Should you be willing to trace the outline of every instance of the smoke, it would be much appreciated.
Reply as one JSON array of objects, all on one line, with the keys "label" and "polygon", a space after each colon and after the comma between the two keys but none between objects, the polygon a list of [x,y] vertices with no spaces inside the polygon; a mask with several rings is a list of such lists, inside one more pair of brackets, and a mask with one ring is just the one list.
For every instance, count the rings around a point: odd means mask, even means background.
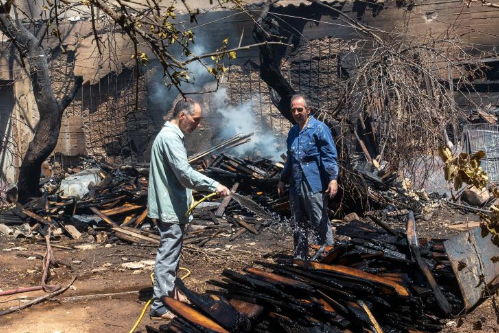
[{"label": "smoke", "polygon": [[255,119],[255,115],[252,109],[252,98],[249,100],[237,106],[228,105],[227,88],[221,88],[215,93],[213,93],[211,101],[215,109],[223,118],[222,124],[220,124],[220,138],[224,140],[228,139],[239,133],[244,134],[255,133],[250,142],[244,144],[233,148],[233,152],[239,156],[252,154],[256,154],[263,157],[270,157],[278,160],[282,152],[279,148],[282,144],[273,134],[265,133],[258,130],[259,125]]},{"label": "smoke", "polygon": [[[254,96],[247,101],[237,106],[230,106],[226,88],[220,88],[217,92],[210,94],[211,100],[210,107],[220,114],[223,118],[223,122],[211,123],[215,131],[219,131],[218,138],[222,140],[228,139],[239,133],[243,134],[255,133],[250,142],[241,145],[233,149],[232,153],[242,156],[253,154],[280,160],[280,155],[284,152],[282,139],[278,139],[271,133],[264,133],[266,129],[263,123],[256,121],[252,106],[252,100],[260,100]],[[149,95],[148,100],[151,117],[156,124],[164,124],[163,118],[172,107],[179,94],[175,88],[168,89],[165,85],[162,66],[160,66],[149,76],[148,85]],[[185,93],[209,91],[213,90],[216,82],[214,78],[200,62],[192,62],[188,67],[191,83],[183,84],[181,88]],[[214,51],[209,45],[219,45],[220,41],[212,41],[210,36],[204,36],[208,38],[196,38],[196,44],[192,45],[191,51],[195,56]],[[205,60],[209,67],[211,62],[209,58]],[[231,38],[232,42],[239,38]],[[199,97],[193,96],[199,101]]]},{"label": "smoke", "polygon": [[[160,65],[152,73],[148,81],[149,100],[148,101],[150,107],[153,111],[152,116],[155,122],[163,123],[163,118],[166,114],[173,106],[174,101],[178,98],[179,94],[175,86],[169,89],[165,84],[165,79],[163,69]],[[183,83],[181,87],[184,93],[201,92],[203,91],[203,87],[208,83],[214,83],[216,82],[214,78],[201,63],[196,61],[187,66],[190,78],[190,83]],[[191,51],[195,56],[204,54],[208,52],[207,48],[205,46],[198,44],[194,44],[191,49]]]}]

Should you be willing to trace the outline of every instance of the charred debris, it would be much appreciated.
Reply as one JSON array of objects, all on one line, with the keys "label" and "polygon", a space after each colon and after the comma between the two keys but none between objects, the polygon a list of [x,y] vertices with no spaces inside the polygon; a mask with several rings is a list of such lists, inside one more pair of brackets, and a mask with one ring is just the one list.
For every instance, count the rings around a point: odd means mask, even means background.
[{"label": "charred debris", "polygon": [[[310,261],[294,261],[289,258],[275,258],[266,262],[257,262],[240,272],[224,270],[222,279],[208,281],[214,289],[199,295],[177,282],[191,304],[182,303],[165,297],[164,302],[177,316],[170,324],[147,328],[148,332],[410,332],[438,332],[449,318],[471,308],[484,295],[475,293],[484,289],[480,284],[472,286],[459,272],[463,264],[457,260],[454,251],[449,258],[447,247],[455,249],[454,243],[444,246],[444,239],[420,238],[416,230],[416,219],[429,219],[433,209],[444,202],[440,196],[412,190],[406,183],[397,181],[393,174],[383,176],[363,171],[357,171],[365,181],[370,210],[350,214],[336,222],[336,237],[338,241],[334,247],[315,247],[315,253]],[[85,242],[90,238],[99,243],[125,243],[156,247],[160,240],[153,221],[147,217],[148,165],[116,165],[86,161],[82,167],[69,170],[72,174],[56,172],[56,166],[46,165],[47,176],[41,179],[44,195],[22,205],[16,202],[15,187],[6,193],[10,203],[1,213],[0,232],[6,237],[28,237],[47,244],[42,283],[36,290],[44,289],[50,298],[63,292],[70,286],[50,285],[50,265],[62,264],[54,258],[51,244],[65,237]],[[223,151],[248,141],[252,135],[235,137],[188,159],[196,169],[231,187],[234,196],[222,199],[203,200],[205,193],[195,193],[195,201],[202,201],[193,211],[194,219],[184,239],[185,246],[206,247],[214,239],[232,242],[245,233],[248,237],[258,237],[274,224],[286,223],[289,216],[289,204],[286,198],[278,198],[276,189],[283,163],[264,158],[239,158]],[[405,229],[393,228],[393,220],[405,224]],[[459,209],[471,210],[478,209],[468,205],[457,204]],[[491,274],[495,277],[499,274],[496,266]],[[0,313],[5,314],[20,309],[9,309]],[[471,260],[468,268],[480,262]],[[30,291],[18,289],[10,292]]]}]

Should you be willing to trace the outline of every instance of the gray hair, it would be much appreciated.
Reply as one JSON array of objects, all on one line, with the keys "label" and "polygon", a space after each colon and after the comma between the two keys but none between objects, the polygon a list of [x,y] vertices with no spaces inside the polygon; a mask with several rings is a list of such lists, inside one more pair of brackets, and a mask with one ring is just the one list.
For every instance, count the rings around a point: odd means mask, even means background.
[{"label": "gray hair", "polygon": [[182,112],[186,114],[192,115],[194,113],[197,102],[195,101],[191,98],[185,98],[187,99],[182,99],[177,102],[173,110],[172,117],[175,118]]},{"label": "gray hair", "polygon": [[290,107],[294,100],[301,99],[303,99],[305,103],[305,107],[307,108],[309,107],[309,103],[307,98],[302,94],[294,94],[291,98],[290,103]]}]

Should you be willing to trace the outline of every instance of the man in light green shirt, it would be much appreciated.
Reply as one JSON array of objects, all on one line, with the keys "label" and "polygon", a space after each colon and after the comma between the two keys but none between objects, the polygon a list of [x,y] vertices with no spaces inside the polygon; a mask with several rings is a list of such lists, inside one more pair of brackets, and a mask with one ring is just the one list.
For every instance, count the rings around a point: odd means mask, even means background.
[{"label": "man in light green shirt", "polygon": [[174,283],[178,267],[183,237],[187,223],[192,220],[192,215],[186,217],[186,213],[192,203],[192,189],[208,192],[215,192],[220,196],[230,196],[230,190],[216,181],[194,170],[188,162],[186,149],[184,143],[184,135],[192,132],[199,126],[202,115],[201,106],[192,99],[187,98],[178,102],[174,108],[171,122],[167,122],[157,136],[152,146],[150,168],[148,196],[148,217],[156,219],[161,238],[156,258],[154,281],[154,294],[150,313],[152,317],[172,318],[173,314],[167,310],[160,298],[167,296],[178,298],[178,293],[174,287]]}]

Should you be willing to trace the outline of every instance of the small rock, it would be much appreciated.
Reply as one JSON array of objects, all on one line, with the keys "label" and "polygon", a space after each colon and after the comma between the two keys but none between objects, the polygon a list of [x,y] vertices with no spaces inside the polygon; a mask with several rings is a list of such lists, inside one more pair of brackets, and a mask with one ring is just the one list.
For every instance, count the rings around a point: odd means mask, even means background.
[{"label": "small rock", "polygon": [[82,263],[82,261],[78,260],[73,260],[72,263],[78,265]]},{"label": "small rock", "polygon": [[110,248],[114,246],[114,244],[107,244],[103,247],[108,248]]},{"label": "small rock", "polygon": [[96,237],[97,244],[98,243],[103,243],[107,242],[108,238],[108,236],[106,232],[104,231],[100,231],[102,232],[98,232],[95,237]]},{"label": "small rock", "polygon": [[447,327],[457,327],[457,322],[453,321],[448,321],[446,324]]},{"label": "small rock", "polygon": [[92,270],[92,274],[93,273],[103,272],[109,270],[105,267],[98,267],[100,268],[96,268]]},{"label": "small rock", "polygon": [[135,270],[143,268],[146,266],[144,263],[140,262],[129,262],[121,264],[121,267],[133,270]]},{"label": "small rock", "polygon": [[13,230],[7,226],[3,224],[0,224],[0,234],[7,235],[11,235],[13,232]]},{"label": "small rock", "polygon": [[12,248],[8,248],[2,250],[5,252],[20,251],[27,251],[27,248],[21,247],[14,247]]},{"label": "small rock", "polygon": [[155,266],[155,260],[142,260],[141,263],[143,263],[147,266]]},{"label": "small rock", "polygon": [[62,235],[63,233],[63,232],[62,228],[57,228],[53,231],[53,235],[58,236],[58,235]]},{"label": "small rock", "polygon": [[103,267],[109,267],[113,265],[110,263],[106,263],[101,266]]},{"label": "small rock", "polygon": [[480,190],[475,187],[470,188],[472,189],[468,189],[464,190],[461,196],[461,200],[467,203],[472,206],[478,207],[483,206],[484,203],[489,200],[490,196],[490,192],[486,189]]},{"label": "small rock", "polygon": [[74,248],[82,250],[89,250],[97,248],[97,245],[93,244],[78,244],[80,245],[75,245]]}]

